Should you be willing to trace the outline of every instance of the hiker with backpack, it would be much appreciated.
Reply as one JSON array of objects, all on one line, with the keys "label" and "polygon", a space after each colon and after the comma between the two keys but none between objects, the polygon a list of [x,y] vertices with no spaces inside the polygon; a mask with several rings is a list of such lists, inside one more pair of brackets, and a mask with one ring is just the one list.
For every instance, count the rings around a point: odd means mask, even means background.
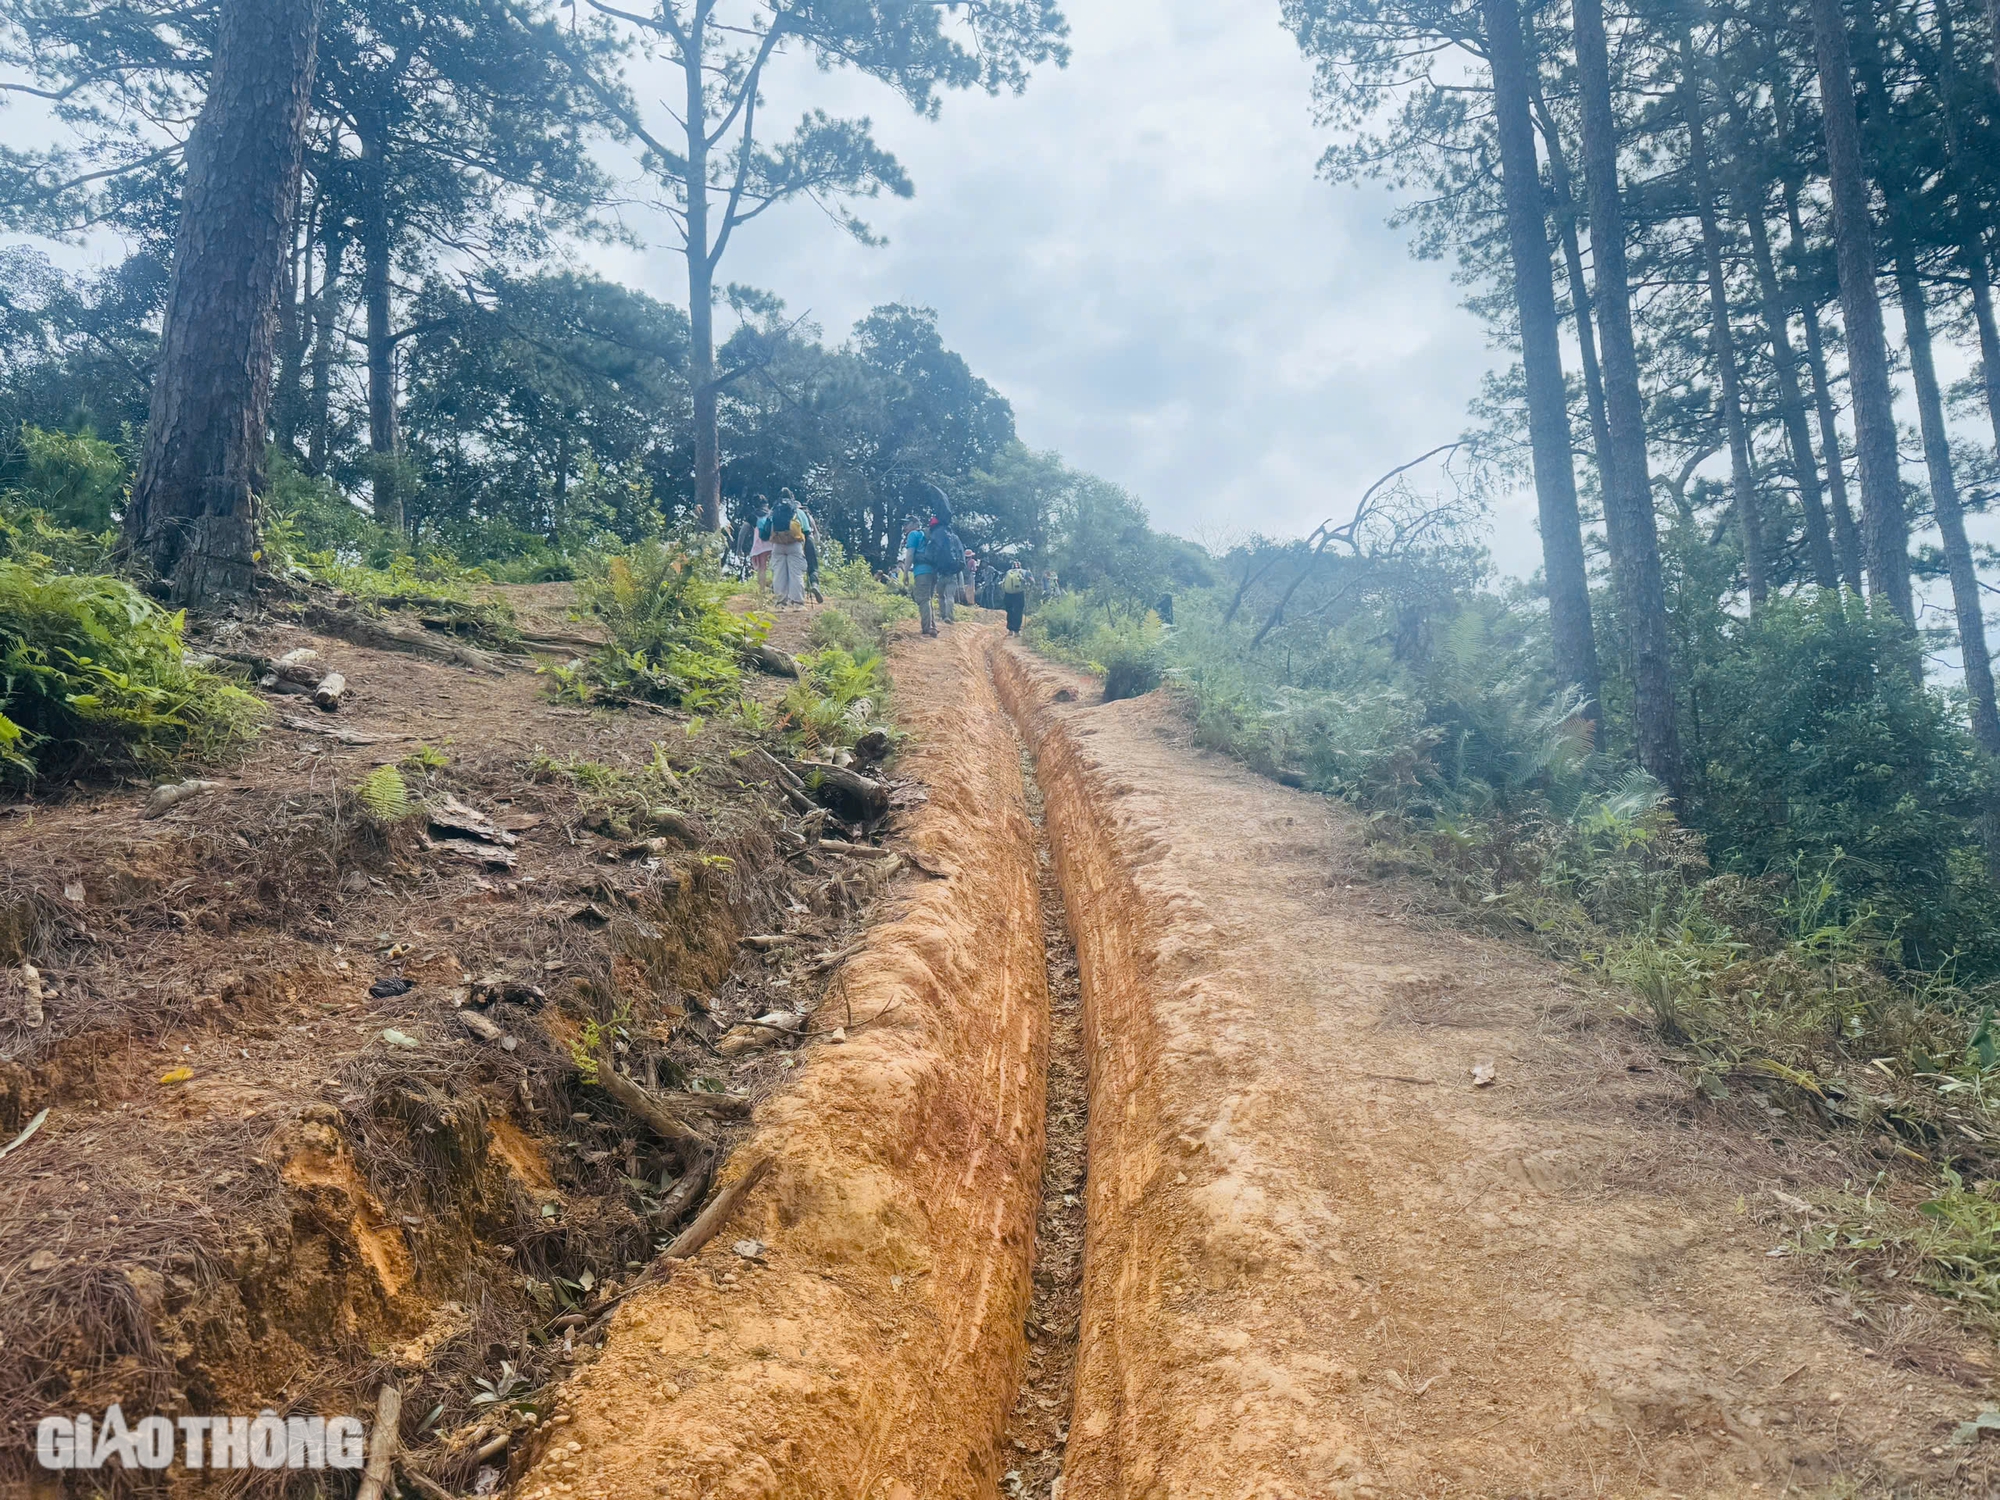
[{"label": "hiker with backpack", "polygon": [[756,518],[751,527],[752,537],[748,552],[748,564],[755,571],[760,591],[768,585],[773,546],[770,536],[771,504],[762,494],[755,496]]},{"label": "hiker with backpack", "polygon": [[804,532],[805,590],[818,603],[824,604],[825,598],[820,586],[819,579],[821,564],[820,553],[816,538],[816,527],[810,515],[802,506],[798,506],[798,515]]},{"label": "hiker with backpack", "polygon": [[949,624],[953,618],[951,589],[963,564],[959,559],[961,549],[946,520],[933,513],[926,522],[914,525],[906,538],[903,552],[913,577],[913,593],[919,608],[921,631],[927,636],[938,636],[937,617]]},{"label": "hiker with backpack", "polygon": [[1000,589],[1002,604],[1006,614],[1007,630],[1010,635],[1020,635],[1029,581],[1028,572],[1016,561],[1000,581]]},{"label": "hiker with backpack", "polygon": [[804,601],[806,566],[805,543],[810,523],[804,512],[798,507],[789,489],[782,489],[778,500],[759,527],[759,535],[770,542],[774,587],[780,606],[802,605]]}]

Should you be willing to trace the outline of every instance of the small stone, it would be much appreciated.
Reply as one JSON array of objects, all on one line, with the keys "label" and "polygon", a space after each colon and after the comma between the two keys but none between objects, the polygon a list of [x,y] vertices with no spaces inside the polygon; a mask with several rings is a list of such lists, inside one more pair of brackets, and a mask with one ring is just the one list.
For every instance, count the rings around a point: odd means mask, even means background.
[{"label": "small stone", "polygon": [[752,1238],[735,1241],[732,1247],[733,1253],[744,1260],[757,1260],[763,1257],[767,1249],[765,1242]]}]

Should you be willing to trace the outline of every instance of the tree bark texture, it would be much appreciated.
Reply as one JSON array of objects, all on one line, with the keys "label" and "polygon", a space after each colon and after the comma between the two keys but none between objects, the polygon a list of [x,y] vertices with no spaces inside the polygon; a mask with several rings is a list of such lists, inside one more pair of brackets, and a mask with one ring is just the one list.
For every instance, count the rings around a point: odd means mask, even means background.
[{"label": "tree bark texture", "polygon": [[1577,0],[1573,8],[1591,239],[1596,263],[1595,299],[1613,463],[1604,488],[1607,532],[1627,617],[1635,695],[1635,728],[1639,762],[1677,798],[1681,790],[1677,723],[1660,553],[1652,502],[1643,405],[1630,309],[1624,220],[1617,166],[1619,144],[1611,94],[1608,51],[1601,0]]},{"label": "tree bark texture", "polygon": [[1877,261],[1854,90],[1851,54],[1840,0],[1812,0],[1812,17],[1833,210],[1835,248],[1848,355],[1861,494],[1863,543],[1872,595],[1885,601],[1907,624],[1915,624],[1886,338],[1876,284]]},{"label": "tree bark texture", "polygon": [[1517,0],[1481,0],[1495,94],[1496,123],[1522,339],[1531,446],[1556,668],[1560,678],[1582,691],[1594,720],[1601,720],[1601,686],[1593,632],[1550,257],[1529,102],[1529,79]]},{"label": "tree bark texture", "polygon": [[147,563],[181,604],[251,590],[281,288],[291,241],[323,0],[221,0],[209,92],[188,144],[186,177],[145,446],[124,524],[127,550]]}]

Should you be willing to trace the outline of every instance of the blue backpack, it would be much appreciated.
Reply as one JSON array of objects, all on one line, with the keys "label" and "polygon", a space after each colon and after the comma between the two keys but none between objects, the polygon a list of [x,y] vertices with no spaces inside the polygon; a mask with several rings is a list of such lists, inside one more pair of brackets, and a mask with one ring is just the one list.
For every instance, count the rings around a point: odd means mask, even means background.
[{"label": "blue backpack", "polygon": [[964,549],[958,537],[946,524],[931,529],[926,538],[925,559],[939,577],[962,575],[964,567]]}]

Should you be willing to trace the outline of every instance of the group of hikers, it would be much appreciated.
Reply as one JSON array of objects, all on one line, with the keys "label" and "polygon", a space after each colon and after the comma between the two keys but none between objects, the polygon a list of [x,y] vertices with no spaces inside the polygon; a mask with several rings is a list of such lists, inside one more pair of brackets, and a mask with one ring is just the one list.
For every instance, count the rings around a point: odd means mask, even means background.
[{"label": "group of hikers", "polygon": [[[781,489],[775,505],[761,494],[752,497],[751,508],[732,535],[731,548],[740,578],[747,580],[754,571],[760,588],[770,587],[780,607],[802,605],[807,594],[824,603],[819,583],[820,561],[813,520],[789,489]],[[938,636],[940,623],[952,624],[956,604],[973,605],[980,598],[980,560],[952,529],[950,508],[941,491],[932,490],[936,502],[931,511],[906,517],[904,541],[899,552],[897,582],[916,599],[923,635]],[[1031,584],[1029,572],[1017,560],[984,590],[1006,614],[1008,633],[1019,635]],[[1046,593],[1056,589],[1052,573],[1043,583]]]},{"label": "group of hikers", "polygon": [[781,489],[776,505],[760,494],[753,498],[754,513],[743,518],[732,539],[732,551],[737,561],[738,577],[746,580],[754,571],[760,587],[771,587],[780,607],[802,605],[808,592],[817,602],[825,602],[819,586],[820,557],[811,516],[788,489]]}]

